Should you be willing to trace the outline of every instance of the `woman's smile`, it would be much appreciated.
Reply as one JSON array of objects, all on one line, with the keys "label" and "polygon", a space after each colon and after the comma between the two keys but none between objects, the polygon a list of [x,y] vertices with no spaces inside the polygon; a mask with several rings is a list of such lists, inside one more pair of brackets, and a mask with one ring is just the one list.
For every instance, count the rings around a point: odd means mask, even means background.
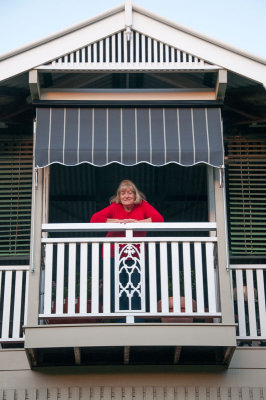
[{"label": "woman's smile", "polygon": [[129,207],[133,208],[135,200],[135,195],[133,191],[129,189],[128,190],[124,190],[120,192],[120,200],[122,205],[128,208]]}]

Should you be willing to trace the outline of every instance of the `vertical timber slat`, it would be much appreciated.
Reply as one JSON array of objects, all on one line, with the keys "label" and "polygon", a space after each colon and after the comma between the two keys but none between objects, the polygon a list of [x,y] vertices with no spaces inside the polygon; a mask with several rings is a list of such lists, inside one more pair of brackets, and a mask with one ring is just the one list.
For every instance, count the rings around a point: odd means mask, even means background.
[{"label": "vertical timber slat", "polygon": [[257,336],[257,331],[256,314],[255,305],[254,290],[253,271],[251,270],[247,270],[246,272],[247,284],[248,304],[249,323],[250,331],[250,335],[253,336]]},{"label": "vertical timber slat", "polygon": [[4,301],[3,299],[3,310],[2,335],[2,339],[8,339],[9,337],[9,325],[10,317],[11,297],[12,277],[12,271],[6,271],[5,276]]},{"label": "vertical timber slat", "polygon": [[57,283],[56,300],[56,314],[63,314],[63,310],[64,290],[64,252],[65,248],[64,244],[60,243],[57,246],[57,280],[56,285]]},{"label": "vertical timber slat", "polygon": [[70,243],[69,246],[69,258],[68,279],[68,313],[70,314],[74,314],[75,312],[75,299],[77,294],[75,293],[76,285],[76,244],[74,243]]},{"label": "vertical timber slat", "polygon": [[208,291],[209,311],[210,312],[215,312],[217,311],[216,302],[215,281],[214,268],[214,256],[213,252],[214,248],[213,243],[206,243],[206,257],[207,271]]},{"label": "vertical timber slat", "polygon": [[266,319],[265,300],[265,291],[263,277],[263,271],[261,270],[257,270],[257,282],[258,298],[259,314],[260,322],[261,336],[266,336]]},{"label": "vertical timber slat", "polygon": [[81,243],[80,248],[80,300],[80,313],[86,313],[87,311],[87,293],[88,287],[87,289],[88,281],[88,248],[87,243]]},{"label": "vertical timber slat", "polygon": [[174,312],[180,312],[181,308],[180,301],[180,276],[179,255],[179,244],[177,243],[172,243],[171,245],[172,265],[172,286],[173,304],[173,308]]},{"label": "vertical timber slat", "polygon": [[156,313],[157,311],[157,291],[156,270],[156,252],[155,243],[149,243],[148,247],[149,251],[149,283],[150,303],[150,312],[152,313]]},{"label": "vertical timber slat", "polygon": [[167,258],[167,245],[165,242],[161,242],[160,245],[160,262],[161,282],[161,300],[162,312],[164,313],[168,313],[169,311],[169,302],[168,297],[169,299],[168,290],[168,279]]},{"label": "vertical timber slat", "polygon": [[184,241],[183,246],[183,256],[184,276],[184,286],[185,306],[185,311],[191,313],[192,311],[192,293],[191,272],[191,264],[190,247],[190,243]]},{"label": "vertical timber slat", "polygon": [[52,274],[53,254],[53,244],[46,244],[45,249],[45,269],[44,274],[45,272],[44,283],[44,314],[49,314],[51,313],[51,309],[52,289]]},{"label": "vertical timber slat", "polygon": [[110,244],[108,243],[104,243],[103,248],[103,312],[106,313],[110,313],[111,309],[111,304],[110,300],[111,292],[110,288],[111,286],[111,282],[110,277],[111,279],[110,269],[111,265],[110,260]]},{"label": "vertical timber slat", "polygon": [[204,298],[203,279],[202,258],[202,254],[201,243],[196,243],[194,244],[195,264],[195,272],[196,290],[197,310],[197,312],[204,312]]},{"label": "vertical timber slat", "polygon": [[238,315],[239,335],[242,336],[246,336],[246,322],[245,311],[244,302],[243,283],[243,279],[242,270],[237,270],[236,272],[236,276],[237,296],[237,301]]},{"label": "vertical timber slat", "polygon": [[20,328],[21,312],[21,308],[22,288],[22,284],[23,272],[21,271],[16,271],[15,290],[14,311],[13,323],[13,327],[12,338],[19,338],[20,334]]},{"label": "vertical timber slat", "polygon": [[92,246],[92,271],[91,288],[91,292],[92,310],[91,308],[92,313],[98,313],[99,311],[99,244],[97,243],[93,243]]}]

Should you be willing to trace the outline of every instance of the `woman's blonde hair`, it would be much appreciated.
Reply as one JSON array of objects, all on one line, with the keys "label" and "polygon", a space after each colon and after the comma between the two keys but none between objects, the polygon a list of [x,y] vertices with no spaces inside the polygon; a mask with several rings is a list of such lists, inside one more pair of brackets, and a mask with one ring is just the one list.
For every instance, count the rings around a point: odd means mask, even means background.
[{"label": "woman's blonde hair", "polygon": [[135,184],[131,181],[126,179],[126,180],[121,181],[121,182],[118,187],[117,191],[115,195],[111,197],[110,202],[110,203],[114,203],[118,204],[121,203],[120,196],[121,191],[126,190],[124,189],[130,188],[135,195],[134,205],[135,204],[139,204],[144,200],[146,199],[145,195],[140,191],[138,189]]}]

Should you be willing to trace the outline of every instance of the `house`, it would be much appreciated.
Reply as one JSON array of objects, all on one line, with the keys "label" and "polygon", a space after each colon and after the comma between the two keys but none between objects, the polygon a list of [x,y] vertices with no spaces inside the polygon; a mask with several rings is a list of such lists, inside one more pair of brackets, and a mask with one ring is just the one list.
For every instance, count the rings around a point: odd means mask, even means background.
[{"label": "house", "polygon": [[[126,1],[125,4],[60,33],[0,57],[0,197],[1,215],[0,266],[0,399],[244,399],[266,399],[266,322],[265,299],[266,271],[265,203],[266,139],[266,70],[265,61],[186,29]],[[132,179],[147,196],[148,200],[164,215],[166,223],[104,224],[89,224],[91,215],[105,206],[121,180],[126,177]],[[125,230],[125,238],[105,237],[106,231]],[[129,304],[123,308],[118,300],[122,294]],[[138,286],[130,282],[133,272],[138,278]],[[147,232],[147,236],[133,237],[135,231]],[[111,290],[112,270],[115,282],[114,295]]]}]

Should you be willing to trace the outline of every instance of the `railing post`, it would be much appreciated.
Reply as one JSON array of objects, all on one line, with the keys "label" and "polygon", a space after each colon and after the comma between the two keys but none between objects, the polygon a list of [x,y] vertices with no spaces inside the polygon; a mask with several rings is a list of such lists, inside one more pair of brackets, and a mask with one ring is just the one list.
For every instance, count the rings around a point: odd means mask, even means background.
[{"label": "railing post", "polygon": [[232,296],[230,282],[230,274],[228,270],[227,233],[226,207],[225,188],[221,188],[219,182],[219,171],[216,167],[215,172],[215,180],[214,184],[215,196],[216,224],[217,222],[217,240],[218,260],[220,299],[222,318],[222,324],[234,324],[234,316],[233,309]]},{"label": "railing post", "polygon": [[[214,185],[214,181],[213,170],[214,168],[210,166],[208,166],[207,169],[207,179],[208,199],[208,221],[211,222],[215,222],[215,204]],[[214,231],[210,231],[209,235],[212,236],[216,236],[215,232]]]},{"label": "railing post", "polygon": [[39,169],[36,171],[37,175],[37,180],[33,187],[33,191],[35,191],[32,196],[35,196],[33,203],[32,219],[31,240],[31,260],[29,280],[29,289],[28,294],[29,298],[28,305],[27,320],[26,325],[38,325],[39,305],[39,301],[40,293],[39,295],[40,281],[41,259],[41,232],[42,216],[43,194],[43,169]]}]

